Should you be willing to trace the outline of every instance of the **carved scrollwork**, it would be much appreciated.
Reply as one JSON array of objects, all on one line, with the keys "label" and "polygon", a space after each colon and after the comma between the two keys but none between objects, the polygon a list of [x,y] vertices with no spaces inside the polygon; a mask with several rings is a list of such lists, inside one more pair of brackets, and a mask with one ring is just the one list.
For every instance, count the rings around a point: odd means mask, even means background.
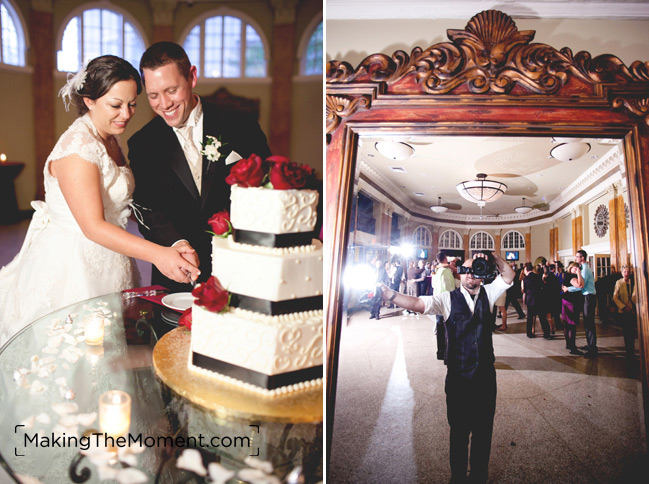
[{"label": "carved scrollwork", "polygon": [[560,51],[546,44],[531,43],[536,31],[519,31],[511,18],[502,12],[494,10],[486,10],[471,19],[464,30],[447,30],[450,42],[436,44],[424,50],[417,46],[409,55],[403,51],[396,51],[391,57],[383,54],[374,54],[367,57],[354,69],[346,62],[332,61],[328,64],[327,83],[376,82],[394,83],[413,73],[424,94],[449,94],[462,85],[466,85],[471,93],[481,94],[489,92],[507,94],[518,84],[528,91],[539,94],[554,94],[568,82],[571,75],[591,84],[619,82],[649,82],[649,62],[634,62],[629,69],[617,56],[601,55],[594,58],[587,52],[582,51],[574,55],[567,47]]},{"label": "carved scrollwork", "polygon": [[617,97],[611,103],[612,107],[617,109],[622,108],[626,109],[636,116],[643,117],[649,126],[649,98],[633,98]]},{"label": "carved scrollwork", "polygon": [[361,96],[352,98],[339,96],[327,95],[326,98],[326,127],[327,133],[333,132],[338,126],[343,118],[347,117],[356,112],[359,107],[369,107],[370,103],[369,97],[365,96]]}]

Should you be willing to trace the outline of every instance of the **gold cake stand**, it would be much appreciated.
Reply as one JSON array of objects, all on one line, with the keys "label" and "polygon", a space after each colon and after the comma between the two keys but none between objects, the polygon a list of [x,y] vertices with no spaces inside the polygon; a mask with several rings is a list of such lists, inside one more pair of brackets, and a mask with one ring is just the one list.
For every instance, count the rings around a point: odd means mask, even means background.
[{"label": "gold cake stand", "polygon": [[191,335],[190,331],[183,327],[179,327],[164,335],[156,344],[153,351],[153,363],[156,373],[164,383],[179,395],[209,410],[218,417],[248,420],[288,423],[320,423],[323,419],[323,386],[277,396],[265,396],[229,383],[219,381],[189,370],[188,365]]}]

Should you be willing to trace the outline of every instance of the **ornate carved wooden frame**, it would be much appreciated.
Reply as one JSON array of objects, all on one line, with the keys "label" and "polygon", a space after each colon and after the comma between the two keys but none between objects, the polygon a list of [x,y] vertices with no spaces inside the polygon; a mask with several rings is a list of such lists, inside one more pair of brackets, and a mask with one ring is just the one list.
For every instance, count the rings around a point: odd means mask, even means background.
[{"label": "ornate carved wooden frame", "polygon": [[[327,276],[327,400],[329,445],[333,420],[342,306],[340,286],[348,239],[350,206],[359,136],[386,133],[464,135],[532,135],[621,138],[624,142],[633,234],[632,261],[635,267],[638,293],[639,334],[644,395],[649,395],[649,313],[647,285],[649,167],[649,62],[634,62],[629,68],[617,57],[610,55],[592,57],[587,51],[574,54],[568,47],[558,50],[546,44],[532,43],[535,31],[519,31],[511,18],[500,11],[491,10],[480,13],[471,19],[464,30],[447,30],[450,42],[436,44],[424,50],[415,47],[410,55],[399,50],[390,57],[382,54],[370,55],[355,68],[345,62],[331,61],[327,65],[326,107],[327,153],[326,202],[326,251],[331,272]],[[645,422],[649,422],[649,398],[645,398]]]}]

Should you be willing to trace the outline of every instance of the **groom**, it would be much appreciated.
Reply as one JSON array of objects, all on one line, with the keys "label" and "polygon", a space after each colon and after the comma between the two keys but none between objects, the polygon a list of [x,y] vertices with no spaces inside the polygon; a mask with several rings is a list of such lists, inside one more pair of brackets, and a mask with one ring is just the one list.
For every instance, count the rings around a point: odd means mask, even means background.
[{"label": "groom", "polygon": [[[202,271],[198,281],[205,281],[211,274],[211,235],[206,232],[210,228],[206,221],[215,213],[230,207],[230,187],[225,181],[233,162],[240,157],[246,158],[254,153],[265,159],[270,153],[266,138],[256,121],[229,113],[221,113],[192,92],[197,82],[197,71],[180,45],[170,42],[158,42],[147,49],[140,62],[140,69],[150,107],[158,115],[128,140],[130,165],[136,180],[134,202],[139,211],[140,232],[147,239],[163,245],[186,244],[195,249],[197,260],[191,260]],[[162,285],[175,292],[192,290],[189,284],[179,284],[164,276],[153,266],[152,283]],[[210,161],[200,153],[205,143],[207,135],[221,141],[218,161]]]}]

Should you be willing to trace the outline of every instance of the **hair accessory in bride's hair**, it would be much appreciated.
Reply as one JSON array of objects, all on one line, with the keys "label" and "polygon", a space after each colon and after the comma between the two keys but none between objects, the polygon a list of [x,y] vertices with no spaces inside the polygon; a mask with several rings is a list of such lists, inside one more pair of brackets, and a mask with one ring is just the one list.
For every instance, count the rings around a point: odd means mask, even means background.
[{"label": "hair accessory in bride's hair", "polygon": [[66,111],[69,111],[69,108],[73,92],[79,92],[83,87],[86,79],[88,62],[86,62],[76,74],[68,73],[68,79],[65,85],[59,91],[58,95],[62,97]]}]

